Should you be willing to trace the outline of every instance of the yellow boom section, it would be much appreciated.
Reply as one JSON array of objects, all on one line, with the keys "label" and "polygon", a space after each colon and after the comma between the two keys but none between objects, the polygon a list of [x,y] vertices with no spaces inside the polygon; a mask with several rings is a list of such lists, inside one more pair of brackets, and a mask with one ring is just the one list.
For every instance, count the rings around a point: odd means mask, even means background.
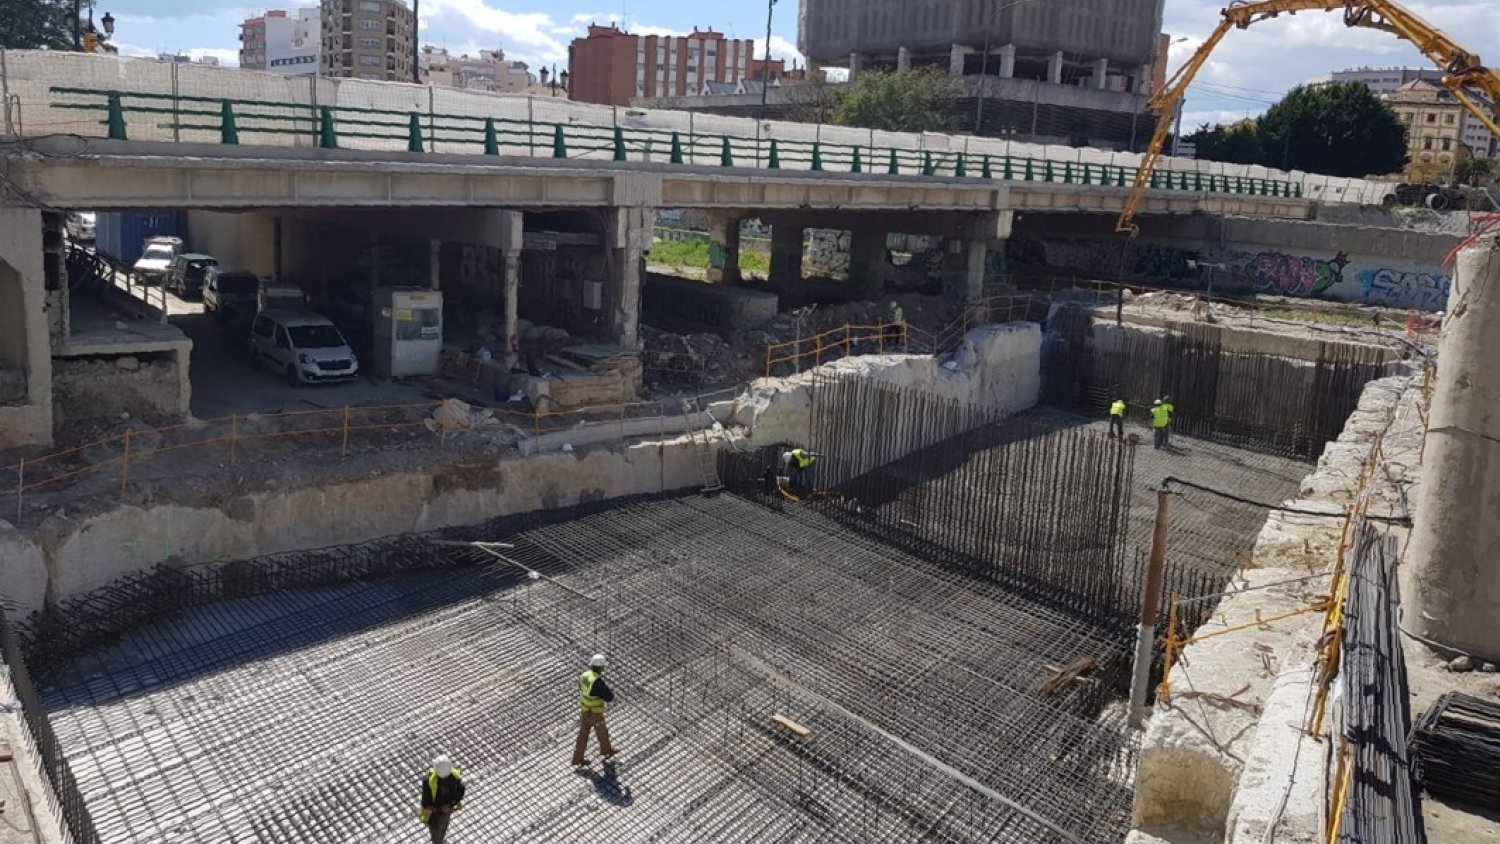
[{"label": "yellow boom section", "polygon": [[[1157,124],[1116,228],[1118,232],[1133,234],[1140,203],[1160,158],[1177,109],[1187,89],[1209,56],[1233,26],[1243,29],[1256,22],[1302,11],[1343,11],[1345,25],[1387,31],[1411,43],[1445,72],[1442,83],[1453,92],[1455,98],[1495,134],[1500,137],[1500,73],[1483,65],[1478,55],[1469,51],[1412,12],[1390,0],[1255,0],[1233,4],[1223,10],[1221,22],[1193,55],[1152,98],[1147,107],[1157,115]],[[1493,112],[1487,112],[1473,97],[1477,93],[1488,99]]]}]

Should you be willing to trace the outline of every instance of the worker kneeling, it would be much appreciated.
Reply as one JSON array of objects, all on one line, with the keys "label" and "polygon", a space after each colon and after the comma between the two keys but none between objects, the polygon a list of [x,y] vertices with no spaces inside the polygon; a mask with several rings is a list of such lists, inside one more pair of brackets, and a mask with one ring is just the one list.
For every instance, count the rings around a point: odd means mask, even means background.
[{"label": "worker kneeling", "polygon": [[615,754],[605,719],[606,704],[614,700],[614,694],[602,677],[607,661],[603,654],[595,654],[589,662],[589,667],[578,677],[580,711],[580,722],[572,763],[575,767],[587,765],[586,753],[591,730],[596,734],[602,759],[608,762]]},{"label": "worker kneeling", "polygon": [[810,491],[810,469],[820,455],[806,450],[800,447],[796,447],[782,454],[782,463],[789,479],[789,484],[792,491],[800,495]]},{"label": "worker kneeling", "polygon": [[434,760],[422,783],[421,809],[418,816],[422,823],[428,827],[432,844],[443,844],[453,812],[460,810],[465,791],[460,772],[446,755],[439,755]]}]

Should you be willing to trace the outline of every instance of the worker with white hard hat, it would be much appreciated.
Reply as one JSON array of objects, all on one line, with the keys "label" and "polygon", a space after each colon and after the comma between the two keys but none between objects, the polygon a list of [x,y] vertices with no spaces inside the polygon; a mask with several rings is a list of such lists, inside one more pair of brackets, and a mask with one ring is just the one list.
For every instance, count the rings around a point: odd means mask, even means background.
[{"label": "worker with white hard hat", "polygon": [[591,730],[596,735],[602,759],[606,762],[615,756],[605,718],[606,704],[614,700],[614,694],[602,677],[608,661],[603,653],[595,653],[589,661],[588,666],[578,677],[580,711],[580,725],[576,740],[572,763],[576,768],[589,764],[586,754]]},{"label": "worker with white hard hat", "polygon": [[422,823],[428,827],[432,844],[443,844],[453,812],[460,810],[465,791],[460,771],[446,754],[439,754],[433,761],[422,783],[421,808],[418,815]]}]

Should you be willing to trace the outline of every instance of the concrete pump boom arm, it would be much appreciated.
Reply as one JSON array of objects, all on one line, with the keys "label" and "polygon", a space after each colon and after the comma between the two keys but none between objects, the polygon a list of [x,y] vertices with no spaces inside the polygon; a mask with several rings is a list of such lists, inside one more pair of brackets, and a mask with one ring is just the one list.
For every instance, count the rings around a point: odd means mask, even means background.
[{"label": "concrete pump boom arm", "polygon": [[[1254,0],[1234,3],[1223,10],[1221,22],[1191,57],[1151,99],[1147,107],[1157,115],[1157,124],[1116,227],[1117,232],[1133,234],[1141,200],[1160,159],[1178,107],[1186,91],[1207,58],[1232,27],[1240,28],[1287,13],[1343,10],[1345,25],[1386,31],[1412,43],[1445,73],[1442,82],[1453,94],[1455,98],[1495,134],[1500,137],[1500,72],[1483,66],[1478,55],[1467,50],[1427,22],[1392,0]],[[1494,113],[1488,112],[1471,96],[1478,92],[1489,100]]]}]

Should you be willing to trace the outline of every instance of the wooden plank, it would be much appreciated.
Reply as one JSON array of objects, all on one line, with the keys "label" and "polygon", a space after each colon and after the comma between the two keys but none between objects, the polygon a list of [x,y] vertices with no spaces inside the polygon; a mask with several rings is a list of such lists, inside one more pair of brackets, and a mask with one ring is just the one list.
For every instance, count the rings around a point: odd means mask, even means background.
[{"label": "wooden plank", "polygon": [[811,735],[811,731],[807,728],[784,715],[780,714],[772,715],[772,720],[789,730],[800,738],[805,738]]}]

